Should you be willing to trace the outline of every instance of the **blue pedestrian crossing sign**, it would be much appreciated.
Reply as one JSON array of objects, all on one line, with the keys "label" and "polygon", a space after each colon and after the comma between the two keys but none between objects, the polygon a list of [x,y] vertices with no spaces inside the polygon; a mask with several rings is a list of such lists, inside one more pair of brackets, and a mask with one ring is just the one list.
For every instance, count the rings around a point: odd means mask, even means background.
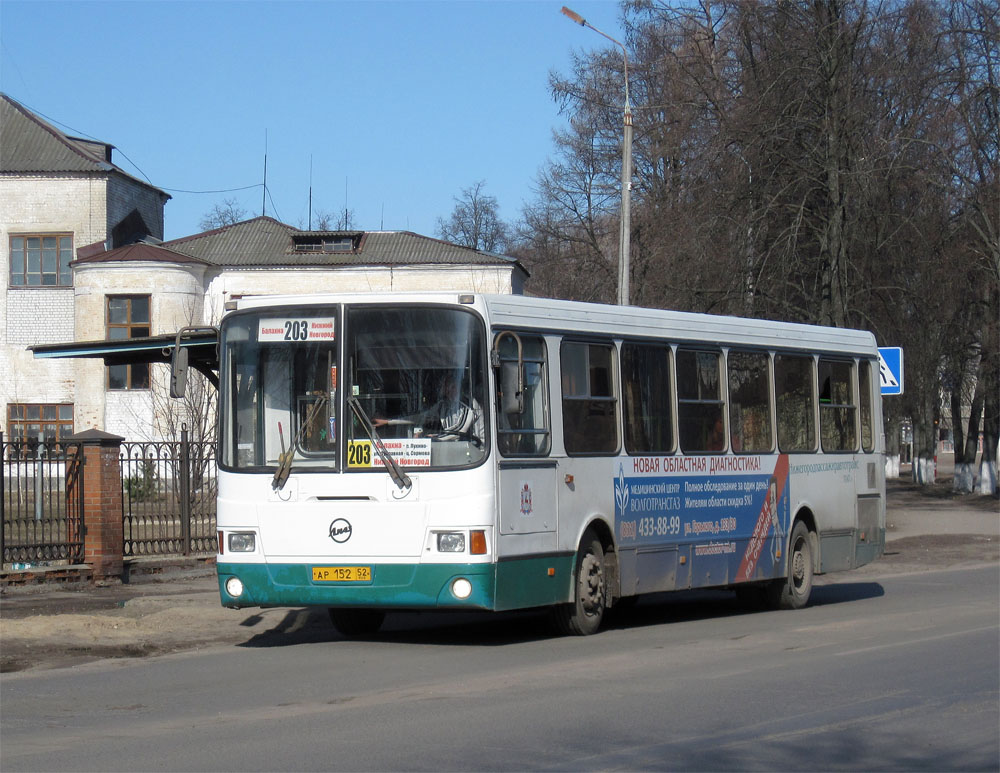
[{"label": "blue pedestrian crossing sign", "polygon": [[881,395],[899,395],[903,393],[903,353],[901,347],[878,347]]}]

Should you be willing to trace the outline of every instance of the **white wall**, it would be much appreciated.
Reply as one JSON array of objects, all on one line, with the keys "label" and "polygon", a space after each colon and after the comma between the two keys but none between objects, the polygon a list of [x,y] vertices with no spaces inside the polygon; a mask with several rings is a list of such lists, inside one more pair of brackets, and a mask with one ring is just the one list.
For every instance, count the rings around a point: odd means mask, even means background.
[{"label": "white wall", "polygon": [[[102,340],[106,338],[105,304],[107,295],[151,295],[150,320],[150,334],[155,335],[175,332],[181,327],[200,323],[204,305],[204,266],[197,264],[150,263],[142,261],[117,261],[77,265],[74,274],[74,282],[76,325],[75,340]],[[77,425],[81,428],[94,426],[130,439],[151,439],[149,430],[137,431],[136,427],[149,428],[153,422],[153,402],[147,392],[127,393],[106,390],[106,368],[100,360],[78,360],[77,414],[88,423]]]},{"label": "white wall", "polygon": [[520,293],[524,288],[513,267],[481,267],[442,265],[405,267],[347,267],[334,269],[316,268],[230,269],[215,275],[209,282],[206,294],[207,308],[217,311],[213,321],[218,321],[225,302],[234,296],[336,292],[446,291],[486,293]]},{"label": "white wall", "polygon": [[[101,175],[70,174],[60,175],[0,175],[0,263],[3,273],[3,290],[0,294],[0,318],[3,328],[0,344],[0,424],[6,432],[7,408],[8,403],[74,403],[76,362],[37,360],[25,348],[31,344],[56,343],[73,339],[75,320],[72,288],[34,288],[14,289],[10,288],[10,235],[17,234],[72,233],[74,249],[105,239],[107,218],[106,205],[107,179]],[[87,428],[75,419],[75,430]]]}]

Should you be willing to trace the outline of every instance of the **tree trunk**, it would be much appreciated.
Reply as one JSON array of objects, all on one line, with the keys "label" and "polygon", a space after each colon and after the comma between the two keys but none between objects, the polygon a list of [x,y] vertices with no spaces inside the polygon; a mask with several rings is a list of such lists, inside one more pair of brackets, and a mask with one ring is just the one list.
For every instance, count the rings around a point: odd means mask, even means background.
[{"label": "tree trunk", "polygon": [[901,428],[902,422],[897,410],[886,410],[883,400],[885,415],[885,473],[887,479],[898,479],[900,472],[900,460]]},{"label": "tree trunk", "polygon": [[[984,381],[980,372],[971,406],[967,433],[963,431],[960,401],[962,390],[952,390],[952,418],[955,441],[955,470],[952,489],[961,493],[973,493],[976,482],[976,460],[978,449],[980,417],[983,409]],[[960,432],[964,441],[959,445]]]},{"label": "tree trunk", "polygon": [[[984,353],[980,368],[980,373],[984,394],[983,407],[983,449],[980,465],[978,490],[980,494],[995,496],[999,496],[997,459],[1000,454],[1000,350],[999,330],[996,324],[992,323],[987,328],[984,340]],[[1000,308],[1000,293],[994,293],[992,309]]]},{"label": "tree trunk", "polygon": [[923,485],[933,485],[936,481],[936,468],[937,428],[935,423],[936,413],[934,400],[930,397],[924,395],[919,402],[913,420],[914,447],[912,465],[912,476],[914,482]]}]

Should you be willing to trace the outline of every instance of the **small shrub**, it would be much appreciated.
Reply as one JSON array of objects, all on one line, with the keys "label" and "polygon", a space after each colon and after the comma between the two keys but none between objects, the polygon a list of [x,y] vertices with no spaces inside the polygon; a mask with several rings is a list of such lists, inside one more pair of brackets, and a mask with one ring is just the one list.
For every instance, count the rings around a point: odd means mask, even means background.
[{"label": "small shrub", "polygon": [[142,461],[142,468],[140,474],[127,477],[124,484],[125,490],[130,500],[139,502],[151,499],[156,494],[157,484],[157,473],[154,461],[147,459]]}]

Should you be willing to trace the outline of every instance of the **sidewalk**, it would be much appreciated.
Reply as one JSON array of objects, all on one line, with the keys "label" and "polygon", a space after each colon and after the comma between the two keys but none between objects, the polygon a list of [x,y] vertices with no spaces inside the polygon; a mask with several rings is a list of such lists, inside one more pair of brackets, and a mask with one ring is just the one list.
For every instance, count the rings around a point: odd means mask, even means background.
[{"label": "sidewalk", "polygon": [[[5,588],[0,596],[0,672],[68,666],[109,657],[139,657],[222,644],[253,646],[276,637],[335,638],[324,610],[295,608],[230,610],[221,607],[213,563],[197,559],[145,559],[143,571],[133,571],[130,584],[102,586],[38,585]],[[887,486],[887,544],[884,558],[856,571],[867,578],[1000,561],[1000,507],[994,498],[953,495],[947,481],[926,489],[898,479]],[[832,574],[821,581],[835,582],[844,575]]]}]

